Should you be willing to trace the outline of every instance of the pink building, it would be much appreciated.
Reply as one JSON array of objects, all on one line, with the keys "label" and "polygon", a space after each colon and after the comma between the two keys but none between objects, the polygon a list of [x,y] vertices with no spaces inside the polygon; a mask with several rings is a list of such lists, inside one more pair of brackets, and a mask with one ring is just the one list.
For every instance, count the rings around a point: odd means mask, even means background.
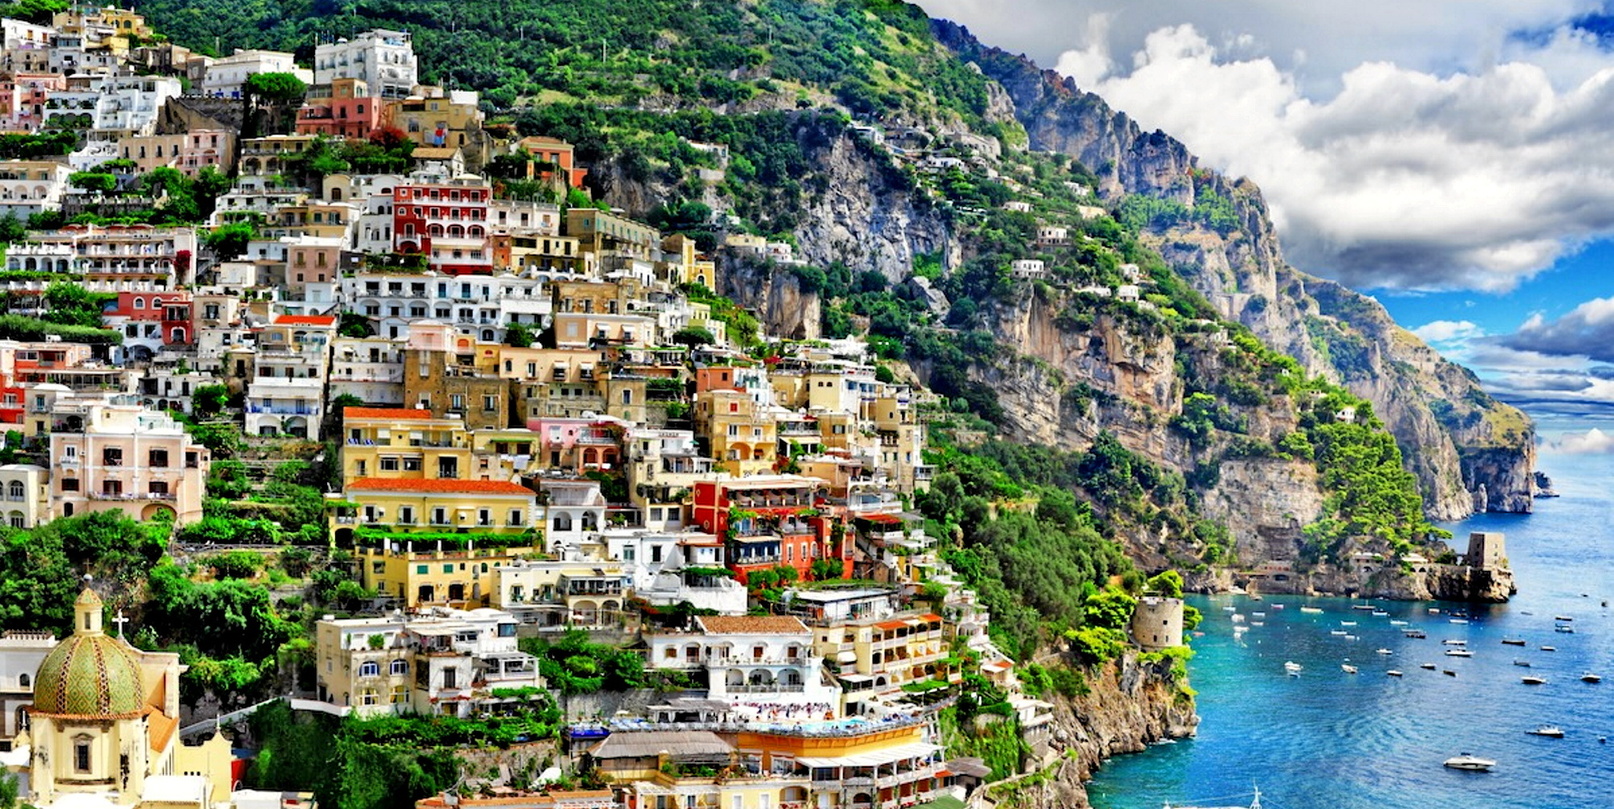
[{"label": "pink building", "polygon": [[66,90],[66,78],[55,73],[17,73],[13,74],[0,74],[0,126],[8,130],[33,132],[38,129],[43,119],[42,115],[48,92]]},{"label": "pink building", "polygon": [[329,85],[315,85],[297,115],[296,132],[300,135],[322,135],[342,139],[363,139],[383,124],[386,106],[382,99],[372,97],[366,83],[360,79],[343,78],[336,79]]}]

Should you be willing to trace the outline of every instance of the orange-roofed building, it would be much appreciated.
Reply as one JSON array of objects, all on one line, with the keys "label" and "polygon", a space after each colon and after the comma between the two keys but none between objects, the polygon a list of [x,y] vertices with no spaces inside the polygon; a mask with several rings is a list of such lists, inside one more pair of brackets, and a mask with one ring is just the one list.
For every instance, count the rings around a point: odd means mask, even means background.
[{"label": "orange-roofed building", "polygon": [[458,418],[437,418],[425,409],[348,407],[343,409],[342,428],[342,464],[344,483],[350,483],[361,478],[465,480],[471,477],[472,445],[463,420]]},{"label": "orange-roofed building", "polygon": [[339,544],[356,544],[364,586],[403,600],[409,608],[437,604],[485,606],[492,591],[491,570],[542,548],[541,515],[535,491],[507,481],[436,479],[362,478],[348,482],[332,513],[333,536]]}]

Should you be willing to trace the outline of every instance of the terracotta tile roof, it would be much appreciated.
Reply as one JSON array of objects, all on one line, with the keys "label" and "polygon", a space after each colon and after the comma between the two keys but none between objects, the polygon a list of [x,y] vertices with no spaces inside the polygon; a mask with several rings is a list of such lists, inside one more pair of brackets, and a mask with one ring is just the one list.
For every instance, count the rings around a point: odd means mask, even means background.
[{"label": "terracotta tile roof", "polygon": [[413,492],[456,494],[486,494],[535,496],[535,492],[525,487],[506,481],[443,479],[400,479],[362,478],[347,484],[348,490]]},{"label": "terracotta tile roof", "polygon": [[423,409],[354,407],[343,407],[343,418],[366,418],[416,420],[431,420],[435,418],[431,411]]},{"label": "terracotta tile roof", "polygon": [[789,616],[701,616],[696,618],[707,634],[788,634],[809,632],[799,618]]},{"label": "terracotta tile roof", "polygon": [[313,325],[326,326],[333,325],[337,319],[335,315],[280,315],[273,321],[277,325]]},{"label": "terracotta tile roof", "polygon": [[159,753],[167,747],[178,726],[178,719],[167,715],[159,710],[147,706],[148,740],[151,751]]}]

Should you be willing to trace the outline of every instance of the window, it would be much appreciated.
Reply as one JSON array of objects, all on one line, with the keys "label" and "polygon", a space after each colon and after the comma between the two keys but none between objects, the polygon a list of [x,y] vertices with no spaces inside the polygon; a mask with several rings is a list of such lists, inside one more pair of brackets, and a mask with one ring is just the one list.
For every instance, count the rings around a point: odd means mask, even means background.
[{"label": "window", "polygon": [[452,394],[450,397],[450,410],[463,410],[464,406],[464,397],[460,394]]},{"label": "window", "polygon": [[447,523],[446,509],[441,507],[435,507],[432,511],[432,523],[438,525],[442,525]]},{"label": "window", "polygon": [[359,676],[364,677],[379,676],[380,672],[380,667],[378,663],[373,661],[369,661],[361,664],[359,668]]},{"label": "window", "polygon": [[486,508],[478,509],[478,519],[477,524],[484,527],[492,525],[491,510]]},{"label": "window", "polygon": [[23,688],[31,687],[31,677],[27,672],[19,674],[19,686]]},{"label": "window", "polygon": [[86,736],[77,736],[74,741],[74,764],[76,772],[87,773],[91,770],[91,739]]},{"label": "window", "polygon": [[496,411],[498,407],[498,397],[495,395],[484,395],[483,408],[484,411]]},{"label": "window", "polygon": [[8,485],[8,499],[16,501],[24,500],[25,495],[25,485],[20,481],[11,481]]},{"label": "window", "polygon": [[509,513],[508,525],[513,526],[519,526],[523,524],[523,511],[516,509],[512,509]]},{"label": "window", "polygon": [[395,457],[382,457],[380,460],[380,468],[384,471],[397,471],[399,467],[399,460]]},{"label": "window", "polygon": [[421,564],[416,566],[416,571],[417,575],[428,575],[428,565]]},{"label": "window", "polygon": [[122,465],[123,453],[121,448],[111,447],[103,448],[103,453],[102,464],[108,466],[118,466]]},{"label": "window", "polygon": [[78,478],[64,478],[61,483],[62,490],[65,491],[76,492],[80,490]]},{"label": "window", "polygon": [[394,704],[401,704],[407,701],[407,686],[400,684],[392,686],[391,693],[391,702]]},{"label": "window", "polygon": [[454,570],[454,564],[443,564],[443,573],[452,573]]},{"label": "window", "polygon": [[553,521],[553,526],[555,531],[572,531],[572,520],[569,514],[562,513],[556,515]]},{"label": "window", "polygon": [[408,673],[408,662],[403,660],[393,660],[390,665],[389,673],[393,675],[400,675]]},{"label": "window", "polygon": [[413,524],[414,520],[413,507],[408,506],[404,506],[399,508],[398,517],[398,522],[404,524]]},{"label": "window", "polygon": [[155,468],[164,468],[168,467],[168,453],[166,449],[151,449],[148,454],[148,466]]}]

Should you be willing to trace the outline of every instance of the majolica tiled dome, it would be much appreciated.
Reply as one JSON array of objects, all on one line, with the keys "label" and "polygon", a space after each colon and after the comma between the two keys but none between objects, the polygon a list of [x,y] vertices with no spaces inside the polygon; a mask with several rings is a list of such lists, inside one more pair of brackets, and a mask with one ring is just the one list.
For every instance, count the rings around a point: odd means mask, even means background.
[{"label": "majolica tiled dome", "polygon": [[75,633],[56,646],[41,663],[34,680],[34,710],[47,714],[104,717],[138,716],[143,704],[141,669],[134,652],[121,640],[106,635],[100,630],[101,599],[87,587],[75,602]]}]

